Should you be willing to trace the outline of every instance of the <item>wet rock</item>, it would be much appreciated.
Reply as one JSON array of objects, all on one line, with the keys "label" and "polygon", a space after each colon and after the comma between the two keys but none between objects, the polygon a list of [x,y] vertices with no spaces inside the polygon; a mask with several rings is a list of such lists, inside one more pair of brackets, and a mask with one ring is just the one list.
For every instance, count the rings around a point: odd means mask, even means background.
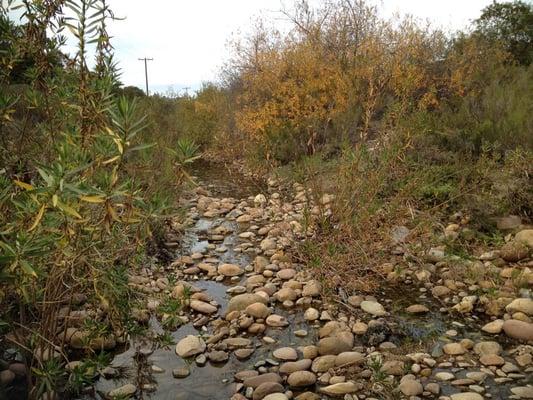
[{"label": "wet rock", "polygon": [[206,272],[208,276],[215,276],[217,273],[217,268],[213,265],[205,263],[200,263],[199,262],[198,267],[201,271]]},{"label": "wet rock", "polygon": [[264,374],[253,377],[248,378],[243,381],[244,386],[247,387],[257,388],[258,387],[262,384],[266,382],[272,382],[281,384],[282,380],[280,376],[278,374],[274,373],[267,373],[265,374]]},{"label": "wet rock", "polygon": [[176,368],[172,370],[172,373],[173,377],[178,379],[187,377],[190,373],[190,371],[189,367],[185,366],[184,367]]},{"label": "wet rock", "polygon": [[245,272],[238,265],[232,264],[221,264],[218,268],[218,273],[224,276],[229,277],[238,276],[243,274]]},{"label": "wet rock", "polygon": [[353,346],[354,342],[354,337],[352,333],[347,331],[342,331],[340,332],[336,332],[334,336],[327,337],[320,340],[318,344],[318,351],[320,355],[336,355],[343,352],[347,352],[351,350]]},{"label": "wet rock", "polygon": [[236,381],[243,381],[248,378],[258,376],[259,374],[257,371],[253,370],[243,370],[245,371],[240,371],[235,374],[235,376],[234,376]]},{"label": "wet rock", "polygon": [[180,340],[176,346],[175,352],[181,357],[185,358],[193,356],[204,352],[206,348],[205,342],[201,338],[191,335],[189,335],[184,338]]},{"label": "wet rock", "polygon": [[253,317],[257,319],[264,319],[270,315],[271,311],[265,304],[261,302],[257,302],[252,304],[247,307],[246,306],[245,312],[246,314]]},{"label": "wet rock", "polygon": [[207,357],[203,354],[199,354],[195,359],[196,366],[197,365],[201,367],[204,366],[207,362]]},{"label": "wet rock", "polygon": [[228,306],[227,313],[234,311],[243,311],[250,305],[256,303],[261,303],[266,304],[267,300],[263,297],[257,294],[244,293],[233,297],[229,300]]},{"label": "wet rock", "polygon": [[327,355],[319,357],[318,356],[315,360],[314,358],[311,368],[312,372],[325,372],[334,367],[335,365],[336,357],[338,356],[332,355]]},{"label": "wet rock", "polygon": [[280,383],[274,382],[265,382],[261,384],[254,390],[252,400],[262,400],[267,396],[271,394],[277,393],[281,393],[284,391],[284,387]]},{"label": "wet rock", "polygon": [[108,393],[108,395],[111,399],[118,398],[125,399],[123,398],[128,398],[134,395],[137,390],[136,386],[132,384],[127,384],[112,390]]},{"label": "wet rock", "polygon": [[234,353],[238,360],[245,360],[251,356],[253,354],[254,350],[255,349],[239,349],[234,351]]},{"label": "wet rock", "polygon": [[300,348],[304,358],[313,359],[317,357],[318,355],[318,350],[316,346],[314,345],[308,345],[310,346],[305,346]]},{"label": "wet rock", "polygon": [[351,365],[355,365],[362,364],[365,360],[365,359],[364,355],[358,352],[354,352],[350,351],[351,352],[343,352],[337,355],[336,359],[335,360],[335,366],[338,367],[345,367]]},{"label": "wet rock", "polygon": [[288,287],[281,289],[274,294],[274,296],[278,301],[283,302],[288,300],[291,301],[295,301],[298,297],[298,295],[295,290],[292,289]]},{"label": "wet rock", "polygon": [[366,312],[372,315],[377,316],[383,316],[387,314],[384,308],[380,303],[373,301],[362,301],[360,305],[361,309]]},{"label": "wet rock", "polygon": [[230,349],[240,349],[251,346],[252,342],[250,339],[238,337],[234,337],[236,338],[230,338],[224,339],[222,343]]},{"label": "wet rock", "polygon": [[286,362],[281,365],[279,369],[279,372],[283,374],[290,374],[297,371],[302,371],[307,370],[311,367],[312,361],[311,359],[302,359],[302,360],[291,362]]},{"label": "wet rock", "polygon": [[198,312],[205,314],[212,314],[217,312],[217,307],[205,302],[197,300],[191,300],[190,303],[190,308]]},{"label": "wet rock", "polygon": [[510,319],[512,320],[506,320],[503,325],[503,330],[507,336],[516,339],[526,341],[533,341],[533,323],[529,323],[517,320]]},{"label": "wet rock", "polygon": [[294,330],[294,335],[298,337],[304,337],[308,335],[308,332],[305,330],[296,330],[295,332]]},{"label": "wet rock", "polygon": [[279,348],[275,350],[274,349],[273,355],[276,359],[284,361],[294,361],[298,359],[298,355],[295,349],[294,349],[290,347],[282,347],[284,348]]},{"label": "wet rock", "polygon": [[268,326],[277,327],[283,327],[289,325],[289,323],[285,317],[275,314],[273,314],[268,317],[267,316],[266,322]]},{"label": "wet rock", "polygon": [[211,362],[216,363],[220,363],[225,362],[227,361],[229,357],[227,353],[223,351],[212,351],[208,353],[208,357]]},{"label": "wet rock", "polygon": [[311,372],[307,371],[297,371],[290,374],[287,380],[288,384],[292,387],[302,387],[309,386],[315,384],[317,378],[315,374]]},{"label": "wet rock", "polygon": [[156,365],[151,365],[150,370],[153,373],[164,373],[165,371],[164,369]]}]

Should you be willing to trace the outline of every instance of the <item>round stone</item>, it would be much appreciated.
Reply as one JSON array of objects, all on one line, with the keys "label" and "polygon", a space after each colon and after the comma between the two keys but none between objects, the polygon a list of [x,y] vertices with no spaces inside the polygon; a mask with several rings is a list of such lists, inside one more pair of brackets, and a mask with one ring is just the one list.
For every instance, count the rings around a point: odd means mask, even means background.
[{"label": "round stone", "polygon": [[218,268],[217,270],[219,274],[227,277],[231,277],[241,275],[245,272],[238,265],[232,264],[221,264]]},{"label": "round stone", "polygon": [[274,349],[273,355],[275,358],[284,361],[294,361],[298,359],[298,355],[295,349],[294,349],[290,347],[283,347],[275,350]]},{"label": "round stone", "polygon": [[193,356],[202,353],[206,350],[206,345],[204,341],[200,338],[192,335],[189,335],[184,338],[180,340],[176,346],[175,352],[181,357],[185,358]]},{"label": "round stone", "polygon": [[261,302],[257,302],[252,304],[247,307],[246,306],[245,312],[246,314],[253,317],[257,319],[264,319],[270,315],[271,311],[266,305]]},{"label": "round stone", "polygon": [[307,371],[297,371],[290,374],[287,380],[288,384],[292,387],[302,387],[309,386],[315,384],[317,378],[315,374],[311,372]]},{"label": "round stone", "polygon": [[387,314],[384,308],[380,303],[373,301],[366,301],[366,300],[361,302],[360,306],[362,310],[372,315],[377,316],[383,316]]}]

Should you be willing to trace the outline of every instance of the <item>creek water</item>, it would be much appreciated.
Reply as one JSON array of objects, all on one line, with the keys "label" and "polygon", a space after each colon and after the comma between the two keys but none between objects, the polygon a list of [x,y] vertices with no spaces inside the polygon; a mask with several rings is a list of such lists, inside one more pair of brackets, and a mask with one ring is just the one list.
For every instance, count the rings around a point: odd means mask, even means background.
[{"label": "creek water", "polygon": [[[229,399],[235,391],[233,377],[236,372],[248,369],[253,369],[256,364],[270,358],[273,350],[281,346],[298,346],[316,342],[318,333],[305,322],[302,310],[295,309],[290,311],[277,307],[274,313],[286,317],[290,326],[283,328],[268,328],[263,334],[275,339],[275,344],[258,343],[258,337],[249,336],[257,346],[250,359],[239,362],[232,353],[226,363],[212,363],[208,361],[204,366],[199,366],[192,360],[185,360],[176,355],[174,345],[155,350],[146,360],[146,364],[159,366],[164,372],[151,374],[149,378],[155,390],[138,394],[138,398],[158,400],[213,399]],[[211,228],[223,225],[232,233],[227,235],[221,245],[227,248],[226,252],[217,255],[221,263],[230,263],[247,266],[251,261],[248,255],[233,250],[238,241],[239,228],[237,224],[224,218],[199,218],[194,225],[183,233],[182,246],[178,251],[179,255],[187,255],[197,252],[204,252],[208,244],[205,234]],[[223,173],[220,166],[209,164],[202,164],[196,172],[195,180],[215,196],[240,199],[257,194],[264,190],[263,186],[248,178],[238,174]],[[121,376],[116,379],[100,378],[96,383],[94,392],[85,395],[80,399],[104,399],[106,394],[111,390],[127,383],[134,383],[139,366],[135,356],[139,343],[131,342],[128,347],[114,356],[111,366],[121,371]],[[230,296],[226,291],[231,287],[243,283],[244,278],[239,282],[204,280],[195,280],[191,282],[194,286],[203,290],[220,305],[217,315],[224,315]],[[207,332],[195,328],[191,322],[176,329],[171,335],[175,343],[188,335],[207,335],[211,333],[209,326]],[[172,370],[187,365],[191,371],[189,377],[177,379],[173,377]],[[304,329],[309,333],[305,338],[297,337],[293,332]],[[158,321],[152,317],[151,324],[153,330],[161,330]]]},{"label": "creek water", "polygon": [[[297,347],[317,343],[317,330],[303,319],[303,310],[297,307],[289,310],[276,306],[275,313],[286,317],[290,325],[284,328],[268,328],[263,334],[276,340],[272,345],[260,341],[262,336],[247,336],[255,343],[255,351],[249,359],[239,362],[231,352],[227,363],[207,363],[201,367],[192,360],[185,360],[176,355],[174,345],[153,349],[152,344],[144,339],[135,339],[114,353],[111,365],[122,373],[115,379],[98,378],[90,393],[83,394],[78,400],[103,400],[109,391],[128,383],[139,385],[139,375],[143,375],[143,383],[151,383],[151,390],[138,390],[135,398],[159,400],[211,399],[218,400],[229,399],[235,391],[234,376],[236,372],[252,369],[260,363],[269,363],[273,349],[285,346]],[[439,311],[439,306],[432,297],[416,290],[400,291],[384,287],[378,297],[392,301],[387,308],[392,311],[392,319],[397,327],[396,332],[388,334],[388,340],[407,349],[423,344],[438,357],[447,330],[454,328],[458,333],[458,337],[465,337],[477,341],[495,339],[481,333],[479,326],[481,321],[461,319]],[[180,247],[176,252],[176,257],[197,252],[208,253],[207,231],[222,225],[230,232],[219,245],[228,249],[224,252],[215,254],[221,263],[231,263],[245,266],[251,263],[251,255],[234,250],[239,243],[238,235],[244,227],[224,217],[210,218],[199,217],[183,234]],[[266,191],[265,187],[244,176],[227,172],[219,165],[202,164],[195,172],[197,182],[210,191],[213,196],[243,199]],[[223,316],[231,296],[226,292],[229,288],[244,283],[244,277],[239,281],[219,281],[199,279],[191,282],[195,287],[203,290],[220,305],[218,315]],[[209,323],[204,328],[196,328],[191,321],[170,333],[175,344],[188,335],[210,335],[212,331]],[[494,399],[506,398],[509,392],[509,384],[496,383],[492,377],[488,377],[484,383]],[[405,307],[413,303],[425,304],[432,311],[424,315],[415,317],[404,312]],[[185,378],[175,379],[171,371],[187,365],[191,373]],[[447,395],[458,391],[448,382],[440,382],[442,394]],[[163,330],[156,317],[150,319],[151,329],[160,334]],[[151,348],[141,363],[137,356],[140,348]],[[367,338],[356,338],[356,346],[369,346]],[[295,335],[296,330],[306,330],[309,334],[303,338]],[[456,370],[456,378],[464,378],[467,370]],[[163,372],[156,373],[151,369],[152,365],[161,368]],[[433,373],[448,370],[436,368]],[[505,340],[499,337],[498,342],[504,344]],[[435,343],[433,349],[428,348],[430,343]]]}]

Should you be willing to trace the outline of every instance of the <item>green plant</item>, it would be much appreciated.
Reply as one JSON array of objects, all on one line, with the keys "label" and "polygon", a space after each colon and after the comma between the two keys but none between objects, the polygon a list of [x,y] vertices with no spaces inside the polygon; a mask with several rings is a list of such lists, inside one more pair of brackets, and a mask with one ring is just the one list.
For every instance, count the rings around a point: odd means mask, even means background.
[{"label": "green plant", "polygon": [[382,370],[383,365],[383,361],[381,357],[377,356],[375,357],[371,357],[367,362],[368,367],[369,367],[372,372],[372,378],[374,382],[383,382],[387,379],[388,375]]},{"label": "green plant", "polygon": [[32,372],[37,379],[37,384],[35,387],[35,392],[40,395],[47,393],[53,393],[58,387],[62,387],[66,376],[64,369],[60,361],[53,357],[52,359],[42,362],[40,366],[32,368]]},{"label": "green plant", "polygon": [[[62,392],[67,384],[63,371],[63,359],[47,361],[37,355],[58,350],[64,355],[66,325],[59,313],[64,304],[70,305],[74,293],[88,293],[89,307],[101,309],[98,318],[88,319],[84,327],[86,348],[95,337],[142,333],[128,314],[136,296],[128,286],[128,265],[144,261],[143,250],[168,208],[163,189],[152,190],[161,183],[149,169],[153,166],[142,159],[155,145],[141,142],[148,124],[147,116],[139,112],[139,100],[115,96],[119,82],[106,25],[113,17],[105,0],[42,1],[30,1],[22,3],[23,24],[15,28],[9,21],[11,1],[0,9],[0,27],[8,32],[1,42],[0,67],[0,127],[2,134],[0,185],[0,302],[2,306],[2,320],[12,321],[26,332],[15,344],[24,348],[32,368],[35,397],[51,391]],[[70,59],[60,51],[64,42],[61,31],[68,28],[77,41],[77,53]],[[70,383],[77,389],[84,384],[84,371],[76,371]],[[92,70],[88,67],[91,45],[95,45],[96,64]],[[63,13],[67,8],[73,17],[64,18]]]},{"label": "green plant", "polygon": [[158,348],[167,348],[174,345],[176,343],[175,342],[170,332],[164,332],[160,334],[154,339],[156,340]]},{"label": "green plant", "polygon": [[[181,299],[166,298],[158,307],[158,312],[161,316],[161,320],[164,328],[171,331],[183,323],[182,319],[177,314],[182,310],[183,304]],[[184,296],[184,299],[188,298],[188,296]]]}]

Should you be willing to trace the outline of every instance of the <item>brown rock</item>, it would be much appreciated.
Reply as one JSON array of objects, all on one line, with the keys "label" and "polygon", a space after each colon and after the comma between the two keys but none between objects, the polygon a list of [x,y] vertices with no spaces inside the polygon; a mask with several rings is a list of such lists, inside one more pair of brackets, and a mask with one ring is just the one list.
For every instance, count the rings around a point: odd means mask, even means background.
[{"label": "brown rock", "polygon": [[533,323],[529,323],[517,320],[510,319],[504,322],[503,326],[503,330],[506,334],[508,336],[512,338],[524,341],[533,341]]},{"label": "brown rock", "polygon": [[281,384],[282,380],[281,378],[278,374],[274,373],[267,373],[265,374],[264,374],[253,377],[248,378],[243,381],[244,386],[247,387],[257,388],[262,384],[266,382],[270,382],[277,383]]}]

